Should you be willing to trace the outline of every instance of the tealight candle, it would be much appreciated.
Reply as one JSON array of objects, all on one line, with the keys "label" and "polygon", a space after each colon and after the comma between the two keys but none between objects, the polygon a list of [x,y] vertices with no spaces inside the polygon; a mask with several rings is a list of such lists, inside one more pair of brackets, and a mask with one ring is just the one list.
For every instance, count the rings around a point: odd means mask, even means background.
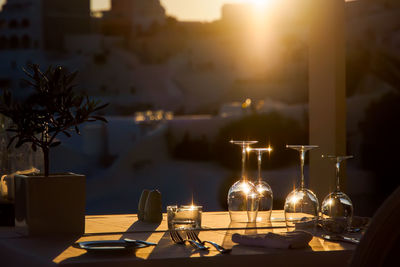
[{"label": "tealight candle", "polygon": [[172,206],[167,206],[167,213],[168,229],[196,229],[201,228],[202,206],[190,205],[185,205],[179,206],[176,205]]}]

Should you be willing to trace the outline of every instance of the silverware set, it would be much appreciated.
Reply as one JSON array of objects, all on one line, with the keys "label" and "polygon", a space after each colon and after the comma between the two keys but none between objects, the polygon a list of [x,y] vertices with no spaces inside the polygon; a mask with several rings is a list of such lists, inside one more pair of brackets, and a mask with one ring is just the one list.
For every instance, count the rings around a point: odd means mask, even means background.
[{"label": "silverware set", "polygon": [[221,254],[230,253],[232,249],[227,249],[221,246],[214,242],[205,240],[206,241],[201,241],[196,233],[192,230],[188,230],[187,232],[186,230],[186,234],[189,239],[195,240],[200,243],[200,244],[205,245],[205,243],[207,243],[215,247]]},{"label": "silverware set", "polygon": [[214,242],[210,241],[201,241],[196,233],[192,230],[185,230],[186,235],[186,239],[183,238],[180,233],[176,230],[171,230],[169,231],[171,239],[174,243],[183,245],[187,243],[188,243],[193,247],[196,249],[203,250],[207,250],[210,248],[204,245],[207,243],[215,247],[221,254],[225,254],[231,252],[231,249],[227,249],[221,246]]},{"label": "silverware set", "polygon": [[185,239],[175,230],[170,230],[169,232],[172,240],[177,244],[179,244],[183,245],[186,243],[188,243],[193,247],[200,250],[208,250],[209,248],[201,244],[194,240],[189,239]]}]

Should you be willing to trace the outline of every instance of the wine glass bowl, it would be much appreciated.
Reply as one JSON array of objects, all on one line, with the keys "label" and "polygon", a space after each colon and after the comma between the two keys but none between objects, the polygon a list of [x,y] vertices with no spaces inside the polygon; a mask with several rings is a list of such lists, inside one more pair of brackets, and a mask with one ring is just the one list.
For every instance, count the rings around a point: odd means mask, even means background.
[{"label": "wine glass bowl", "polygon": [[247,148],[251,145],[256,143],[259,141],[237,141],[231,140],[230,143],[238,145],[241,147],[242,155],[242,167],[241,176],[240,180],[234,183],[229,190],[227,199],[228,207],[230,218],[232,222],[254,222],[256,218],[258,209],[258,194],[255,186],[252,182],[247,179],[246,174],[245,168],[246,156]]},{"label": "wine glass bowl", "polygon": [[300,161],[300,186],[292,191],[286,198],[284,207],[285,219],[286,223],[288,227],[294,227],[298,223],[311,221],[314,225],[318,221],[319,205],[318,199],[314,193],[310,190],[305,187],[304,170],[305,156],[307,151],[318,148],[320,146],[312,145],[287,145],[286,147],[299,151]]},{"label": "wine glass bowl", "polygon": [[351,201],[349,197],[344,193],[339,191],[335,191],[327,195],[324,199],[321,207],[322,225],[323,229],[328,232],[335,233],[343,233],[348,229],[351,224],[352,217],[353,213],[353,206]]},{"label": "wine glass bowl", "polygon": [[259,205],[258,210],[257,221],[269,221],[271,217],[272,208],[273,202],[273,194],[272,190],[270,186],[267,182],[263,181],[258,181],[255,185],[256,190],[259,196]]},{"label": "wine glass bowl", "polygon": [[231,221],[236,222],[246,222],[255,216],[252,214],[248,214],[248,211],[253,212],[258,211],[258,199],[253,196],[258,195],[256,188],[252,182],[247,180],[239,180],[233,184],[229,190],[228,195],[228,205]]},{"label": "wine glass bowl", "polygon": [[325,231],[332,233],[337,233],[339,234],[347,231],[351,225],[353,214],[353,205],[351,200],[345,193],[340,191],[340,172],[341,162],[348,159],[353,158],[353,156],[334,156],[330,155],[326,156],[321,156],[324,158],[332,159],[335,164],[336,188],[334,192],[332,192],[325,197],[321,206],[321,212],[322,226]]},{"label": "wine glass bowl", "polygon": [[285,214],[285,220],[288,227],[294,227],[296,223],[301,222],[312,221],[316,221],[318,217],[318,206],[319,208],[318,200],[315,194],[311,190],[304,188],[296,188],[288,195],[286,199],[284,208]]}]

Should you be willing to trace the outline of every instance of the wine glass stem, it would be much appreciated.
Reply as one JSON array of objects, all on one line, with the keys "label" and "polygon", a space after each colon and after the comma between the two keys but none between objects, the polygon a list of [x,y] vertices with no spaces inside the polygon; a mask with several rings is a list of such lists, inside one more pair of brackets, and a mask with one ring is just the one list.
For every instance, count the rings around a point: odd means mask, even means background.
[{"label": "wine glass stem", "polygon": [[304,182],[304,167],[305,155],[306,151],[303,149],[301,150],[300,151],[300,157],[301,173],[301,189],[303,189],[305,187]]},{"label": "wine glass stem", "polygon": [[258,151],[258,180],[260,183],[261,179],[261,166],[262,156],[262,152],[260,151]]},{"label": "wine glass stem", "polygon": [[243,145],[242,148],[242,179],[245,179],[245,169],[246,153],[246,146]]},{"label": "wine glass stem", "polygon": [[340,161],[337,161],[335,165],[336,181],[336,190],[339,191],[340,191]]}]

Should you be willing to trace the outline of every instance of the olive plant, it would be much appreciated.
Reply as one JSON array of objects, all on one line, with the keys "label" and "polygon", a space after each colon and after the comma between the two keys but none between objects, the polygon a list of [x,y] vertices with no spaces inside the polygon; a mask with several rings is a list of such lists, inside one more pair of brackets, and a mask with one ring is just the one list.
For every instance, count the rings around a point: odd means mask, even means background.
[{"label": "olive plant", "polygon": [[73,82],[78,72],[69,73],[64,67],[60,66],[54,67],[50,66],[44,73],[37,64],[30,64],[27,70],[23,70],[28,77],[22,81],[28,84],[31,90],[30,94],[21,98],[13,97],[9,90],[4,90],[1,101],[0,108],[0,112],[11,119],[14,123],[6,130],[14,133],[8,145],[9,147],[13,142],[17,148],[26,143],[30,144],[33,151],[36,151],[38,148],[42,150],[44,159],[44,176],[49,177],[49,156],[50,148],[60,145],[60,141],[56,139],[57,135],[61,133],[68,137],[75,133],[80,134],[78,126],[85,122],[89,122],[100,121],[107,122],[105,118],[97,113],[108,105],[92,100],[84,93],[79,93],[74,90],[75,86]]}]

